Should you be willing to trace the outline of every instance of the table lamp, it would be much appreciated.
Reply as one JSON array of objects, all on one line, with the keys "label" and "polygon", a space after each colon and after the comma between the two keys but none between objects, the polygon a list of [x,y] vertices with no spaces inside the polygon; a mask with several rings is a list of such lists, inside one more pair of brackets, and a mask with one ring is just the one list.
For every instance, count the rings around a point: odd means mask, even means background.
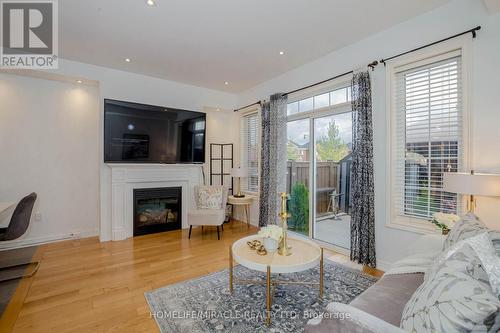
[{"label": "table lamp", "polygon": [[235,198],[241,198],[245,197],[245,195],[241,193],[241,178],[245,178],[248,177],[248,170],[247,168],[243,168],[239,167],[237,168],[233,168],[231,172],[231,176],[234,178],[238,178],[238,180],[237,193],[235,194],[234,195]]},{"label": "table lamp", "polygon": [[469,173],[461,173],[445,172],[443,179],[443,189],[448,192],[469,195],[469,199],[467,205],[468,212],[475,212],[476,202],[475,196],[487,196],[496,197],[500,196],[500,175],[475,173],[472,171]]}]

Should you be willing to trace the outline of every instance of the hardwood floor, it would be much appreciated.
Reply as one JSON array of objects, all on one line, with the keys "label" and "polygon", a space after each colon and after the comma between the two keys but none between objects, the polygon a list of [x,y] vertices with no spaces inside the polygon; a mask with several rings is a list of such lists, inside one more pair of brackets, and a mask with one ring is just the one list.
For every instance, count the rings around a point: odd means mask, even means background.
[{"label": "hardwood floor", "polygon": [[[149,308],[143,294],[146,291],[227,268],[228,246],[234,241],[246,235],[255,233],[257,229],[240,222],[234,221],[225,225],[220,242],[214,229],[206,228],[202,236],[200,228],[194,229],[190,241],[187,237],[187,230],[169,232],[136,237],[124,241],[100,243],[97,237],[50,244],[40,246],[35,256],[41,262],[39,270],[35,276],[24,280],[20,283],[12,300],[0,321],[0,332],[96,332],[159,332],[158,328],[149,314]],[[379,272],[367,272],[378,276]]]}]

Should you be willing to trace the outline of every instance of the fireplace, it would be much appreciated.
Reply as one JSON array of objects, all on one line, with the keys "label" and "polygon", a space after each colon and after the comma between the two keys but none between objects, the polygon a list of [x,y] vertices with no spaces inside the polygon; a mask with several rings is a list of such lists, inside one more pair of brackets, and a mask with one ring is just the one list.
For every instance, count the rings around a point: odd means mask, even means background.
[{"label": "fireplace", "polygon": [[134,205],[134,236],[173,230],[181,229],[182,225],[182,217],[181,210],[182,204],[181,200],[182,196],[182,187],[166,187],[162,188],[133,189]]}]

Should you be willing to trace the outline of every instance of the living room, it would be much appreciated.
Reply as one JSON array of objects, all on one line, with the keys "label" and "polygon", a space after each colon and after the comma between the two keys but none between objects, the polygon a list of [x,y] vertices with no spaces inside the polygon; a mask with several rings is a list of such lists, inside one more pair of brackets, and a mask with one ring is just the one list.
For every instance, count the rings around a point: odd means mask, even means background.
[{"label": "living room", "polygon": [[2,1],[2,50],[0,66],[0,304],[2,332],[130,331],[147,332],[493,332],[500,330],[500,223],[498,219],[500,198],[499,109],[497,77],[500,73],[500,0],[353,1],[218,1],[209,5],[196,1],[130,0],[46,1],[33,5],[33,1]]}]

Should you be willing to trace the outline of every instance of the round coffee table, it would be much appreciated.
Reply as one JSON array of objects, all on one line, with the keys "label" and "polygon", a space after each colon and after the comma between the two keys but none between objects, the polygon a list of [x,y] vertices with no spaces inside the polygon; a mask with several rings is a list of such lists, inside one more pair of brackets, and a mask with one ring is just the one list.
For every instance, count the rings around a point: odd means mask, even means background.
[{"label": "round coffee table", "polygon": [[[254,250],[250,249],[246,242],[257,239],[262,242],[262,237],[254,235],[242,238],[233,243],[229,250],[229,287],[231,294],[233,291],[233,283],[239,282],[252,284],[259,283],[259,281],[239,279],[233,279],[233,264],[236,262],[247,268],[266,273],[266,324],[270,325],[271,293],[271,285],[284,284],[319,285],[319,297],[323,297],[323,249],[317,244],[310,240],[292,236],[288,236],[287,240],[292,255],[286,256],[279,255],[278,251],[264,255],[260,255]],[[300,272],[316,267],[319,263],[320,270],[318,283],[310,283],[299,281],[286,281],[271,279],[271,273],[277,273],[282,274]]]}]

